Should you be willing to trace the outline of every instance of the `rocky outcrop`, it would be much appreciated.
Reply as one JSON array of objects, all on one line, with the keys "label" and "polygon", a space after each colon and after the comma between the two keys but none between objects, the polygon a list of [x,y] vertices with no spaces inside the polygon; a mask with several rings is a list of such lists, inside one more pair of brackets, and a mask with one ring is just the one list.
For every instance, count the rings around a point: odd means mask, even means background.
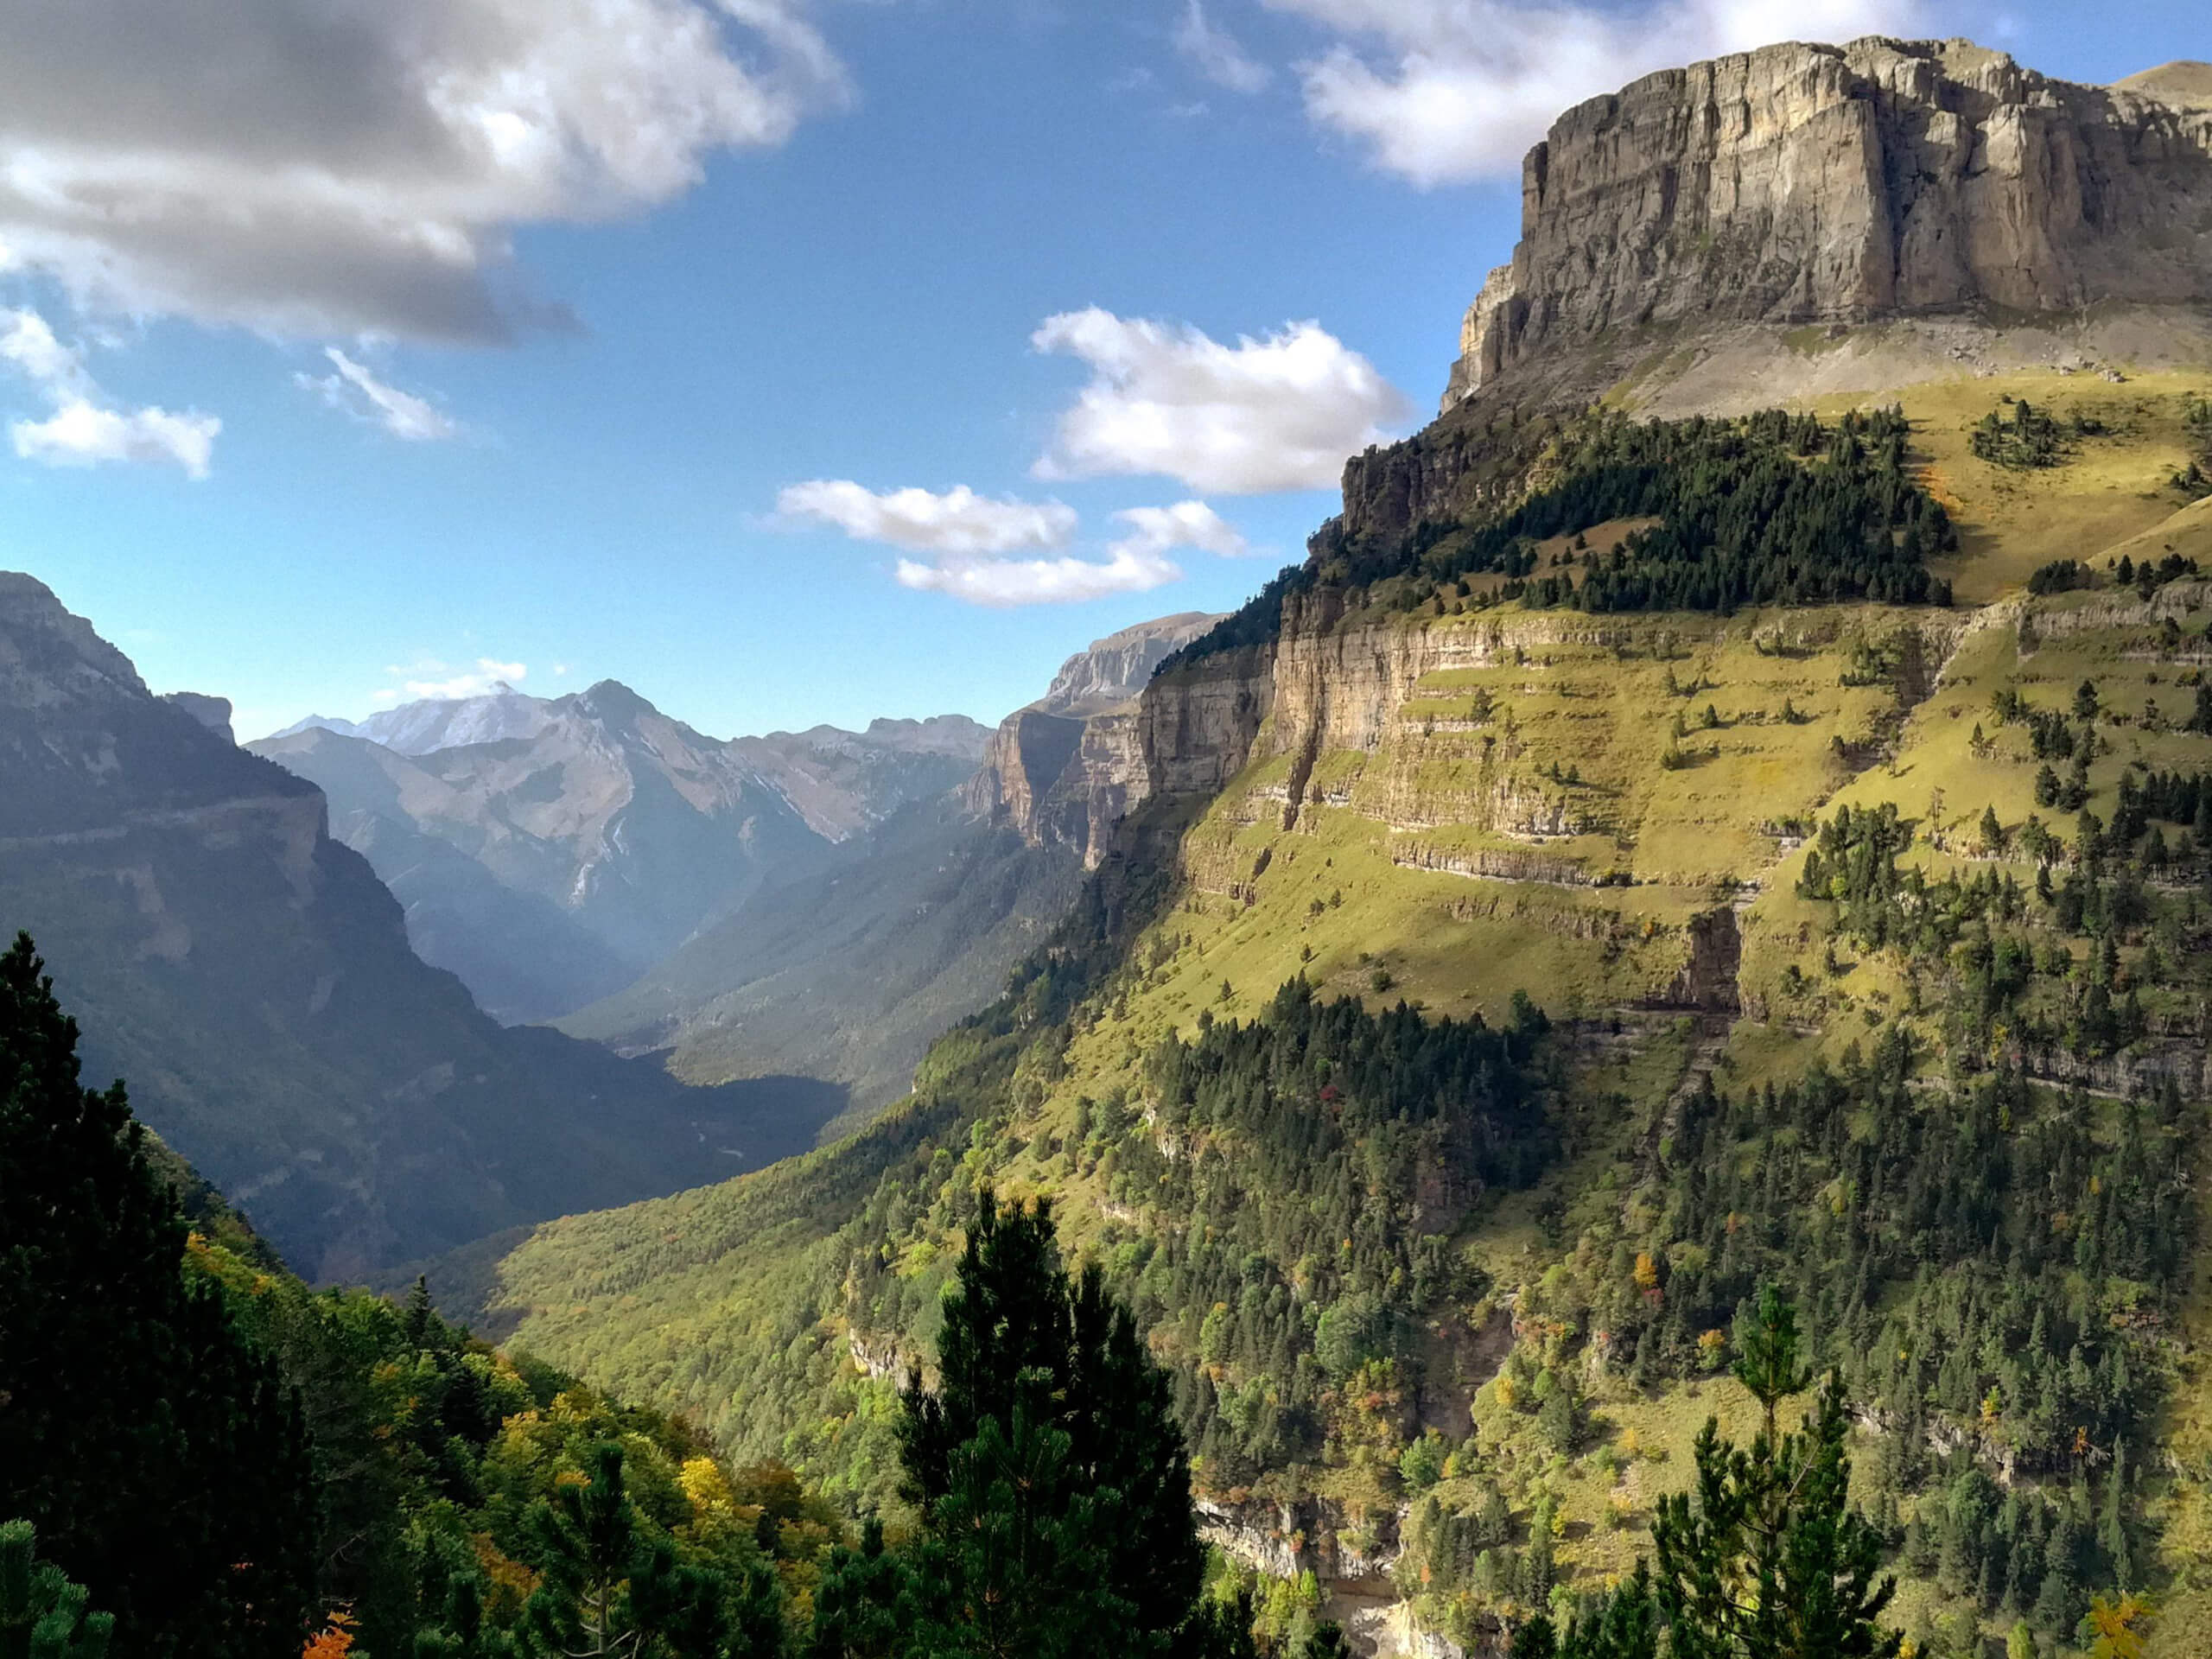
[{"label": "rocky outcrop", "polygon": [[1567,111],[1524,161],[1522,232],[1510,264],[1491,273],[1466,315],[1446,407],[1525,365],[1645,325],[1843,321],[1982,308],[2045,315],[2115,301],[2166,305],[2212,302],[2212,110],[2196,93],[2202,66],[2175,66],[2109,89],[2056,81],[1974,44],[1866,39],[1844,47],[1784,44],[1654,74]]},{"label": "rocky outcrop", "polygon": [[190,715],[205,727],[227,741],[236,742],[232,722],[233,706],[228,699],[186,691],[164,694],[162,701]]},{"label": "rocky outcrop", "polygon": [[1743,946],[1735,910],[1725,906],[1692,917],[1688,921],[1689,957],[1682,969],[1653,1006],[1734,1017],[1743,1011],[1738,983]]},{"label": "rocky outcrop", "polygon": [[1145,770],[1138,698],[1166,658],[1222,620],[1216,614],[1185,613],[1147,622],[1103,638],[1065,663],[1044,697],[1008,716],[989,740],[978,770],[962,792],[964,804],[978,817],[1010,824],[1031,844],[1072,847],[1092,866],[1103,855],[1113,825],[1151,792]]},{"label": "rocky outcrop", "polygon": [[1335,1499],[1308,1495],[1287,1502],[1254,1497],[1232,1497],[1199,1493],[1194,1499],[1201,1535],[1210,1543],[1246,1564],[1274,1576],[1293,1578],[1307,1570],[1334,1586],[1370,1581],[1382,1582],[1399,1555],[1399,1516],[1394,1511],[1357,1515]]},{"label": "rocky outcrop", "polygon": [[1116,707],[1138,695],[1164,658],[1220,620],[1217,614],[1187,612],[1146,621],[1099,639],[1064,663],[1044,696],[1030,707],[1052,714],[1082,716]]}]

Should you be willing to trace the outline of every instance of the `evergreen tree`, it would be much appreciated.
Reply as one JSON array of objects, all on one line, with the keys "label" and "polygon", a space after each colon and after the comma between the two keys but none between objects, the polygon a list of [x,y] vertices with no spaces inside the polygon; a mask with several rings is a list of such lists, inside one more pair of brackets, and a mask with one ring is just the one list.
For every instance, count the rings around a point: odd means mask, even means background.
[{"label": "evergreen tree", "polygon": [[1559,1644],[1559,1659],[1656,1659],[1659,1638],[1658,1608],[1652,1587],[1648,1560],[1639,1559],[1633,1575],[1591,1611],[1575,1618]]},{"label": "evergreen tree", "polygon": [[[1756,1438],[1749,1452],[1720,1443],[1716,1420],[1709,1420],[1697,1443],[1695,1492],[1662,1498],[1654,1522],[1657,1605],[1669,1630],[1672,1659],[1889,1659],[1903,1639],[1874,1622],[1894,1592],[1893,1580],[1876,1580],[1883,1552],[1881,1535],[1847,1504],[1849,1410],[1840,1375],[1832,1373],[1809,1427],[1777,1438],[1770,1429]],[[1762,1294],[1758,1316],[1745,1335],[1737,1375],[1761,1400],[1772,1423],[1779,1400],[1802,1389],[1809,1379],[1799,1365],[1794,1309],[1770,1288]]]},{"label": "evergreen tree", "polygon": [[152,1167],[121,1084],[98,1092],[79,1084],[76,1024],[62,1013],[29,939],[22,937],[0,958],[0,1510],[33,1522],[52,1561],[114,1615],[117,1649],[138,1659],[291,1659],[305,1626],[316,1531],[306,1440],[297,1405],[270,1360],[242,1338],[214,1292],[188,1284],[181,1270],[188,1232],[171,1192]]},{"label": "evergreen tree", "polygon": [[[948,1617],[979,1642],[1005,1637],[963,1586],[1001,1585],[1014,1608],[1030,1607],[1051,1627],[1033,1632],[1034,1641],[1115,1642],[1110,1649],[1078,1645],[1068,1652],[1166,1652],[1197,1609],[1204,1560],[1192,1512],[1185,1453],[1173,1415],[1169,1378],[1144,1350],[1128,1311],[1109,1295],[1095,1266],[1071,1281],[1059,1261],[1048,1205],[1001,1206],[986,1188],[944,1310],[938,1390],[925,1390],[918,1371],[909,1375],[899,1433],[909,1497],[921,1507],[934,1552],[923,1556],[925,1577],[950,1573],[953,1582],[928,1587],[953,1598]],[[1077,1596],[1096,1617],[1069,1618]]]},{"label": "evergreen tree", "polygon": [[1766,1436],[1770,1444],[1776,1439],[1778,1402],[1810,1386],[1811,1372],[1798,1362],[1799,1341],[1794,1306],[1783,1298],[1778,1287],[1770,1282],[1762,1287],[1755,1317],[1747,1323],[1738,1338],[1740,1354],[1732,1369],[1736,1379],[1761,1402],[1764,1414]]},{"label": "evergreen tree", "polygon": [[56,1568],[35,1558],[35,1529],[26,1520],[0,1524],[0,1659],[105,1659],[115,1624],[111,1613],[86,1611],[87,1594],[82,1586],[71,1582]]},{"label": "evergreen tree", "polygon": [[747,1583],[740,1599],[723,1573],[706,1566],[680,1565],[668,1540],[653,1537],[628,1493],[621,1446],[607,1441],[591,1448],[583,1480],[563,1482],[534,1506],[529,1519],[541,1583],[525,1605],[518,1632],[524,1652],[543,1659],[773,1659],[784,1644],[772,1570],[760,1563],[767,1579]]},{"label": "evergreen tree", "polygon": [[1009,1430],[993,1416],[983,1419],[975,1436],[950,1453],[948,1488],[931,1505],[929,1536],[916,1556],[924,1607],[918,1649],[931,1659],[1083,1659],[1117,1652],[1166,1654],[1167,1632],[1139,1630],[1135,1605],[1114,1588],[1114,1541],[1125,1520],[1116,1491],[1083,1489],[1071,1456],[1071,1437],[1063,1430],[1031,1421],[1027,1406],[1017,1403]]},{"label": "evergreen tree", "polygon": [[871,1516],[864,1524],[860,1548],[835,1549],[814,1592],[814,1618],[806,1649],[808,1659],[893,1659],[899,1651],[902,1633],[911,1629],[918,1616],[913,1606],[914,1584],[903,1557],[886,1548],[881,1521]]}]

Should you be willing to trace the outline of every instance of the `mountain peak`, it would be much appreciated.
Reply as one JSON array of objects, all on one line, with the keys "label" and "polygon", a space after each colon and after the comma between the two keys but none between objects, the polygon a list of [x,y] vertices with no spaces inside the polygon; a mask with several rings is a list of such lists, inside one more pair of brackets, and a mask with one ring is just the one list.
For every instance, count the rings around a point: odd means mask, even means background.
[{"label": "mountain peak", "polygon": [[68,611],[46,584],[24,573],[0,571],[0,704],[35,708],[92,696],[122,695],[141,699],[149,695],[130,660],[96,632],[89,622]]},{"label": "mountain peak", "polygon": [[1077,715],[1096,712],[1138,696],[1160,662],[1176,649],[1209,630],[1221,617],[1200,612],[1186,612],[1139,623],[1093,641],[1089,647],[1065,660],[1045,696],[1031,709],[1054,714]]},{"label": "mountain peak", "polygon": [[626,727],[660,712],[651,702],[620,681],[606,678],[594,683],[573,699],[578,708],[590,717],[613,727]]}]

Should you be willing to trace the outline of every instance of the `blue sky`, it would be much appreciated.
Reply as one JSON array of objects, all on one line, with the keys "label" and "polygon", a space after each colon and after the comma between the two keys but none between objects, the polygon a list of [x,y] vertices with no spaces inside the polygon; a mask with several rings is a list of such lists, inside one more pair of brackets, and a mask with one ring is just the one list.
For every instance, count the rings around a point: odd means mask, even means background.
[{"label": "blue sky", "polygon": [[1874,29],[1974,35],[2048,72],[2094,82],[2212,48],[2202,6],[2160,0],[2081,21],[2077,8],[1819,0],[1788,10],[1694,0],[1587,11],[1463,0],[1141,0],[1086,6],[1035,0],[91,0],[0,26],[1,566],[29,569],[130,653],[151,683],[231,696],[248,735],[314,711],[358,717],[415,688],[508,677],[546,696],[611,676],[715,734],[957,710],[990,720],[1037,693],[1069,650],[1145,616],[1238,603],[1329,513],[1341,454],[1433,410],[1465,305],[1514,240],[1519,153],[1559,106],[1644,70],[1785,30],[1836,38]]}]

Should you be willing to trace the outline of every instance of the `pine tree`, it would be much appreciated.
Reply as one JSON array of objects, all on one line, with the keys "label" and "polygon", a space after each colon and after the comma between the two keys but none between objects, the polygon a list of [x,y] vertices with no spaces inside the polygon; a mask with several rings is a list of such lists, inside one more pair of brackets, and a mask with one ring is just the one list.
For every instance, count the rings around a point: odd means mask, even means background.
[{"label": "pine tree", "polygon": [[1558,1643],[1558,1659],[1656,1659],[1659,1640],[1658,1609],[1650,1580],[1648,1561],[1640,1558],[1632,1575],[1594,1609],[1577,1616]]},{"label": "pine tree", "polygon": [[1755,1315],[1738,1334],[1739,1356],[1732,1369],[1736,1379],[1759,1401],[1764,1411],[1765,1433],[1770,1445],[1776,1439],[1778,1402],[1808,1387],[1812,1372],[1798,1362],[1799,1342],[1795,1307],[1771,1282],[1762,1287]]},{"label": "pine tree", "polygon": [[886,1548],[881,1521],[873,1516],[865,1522],[859,1548],[837,1548],[832,1553],[814,1592],[814,1616],[806,1651],[809,1659],[892,1659],[899,1654],[903,1635],[917,1621],[912,1577],[903,1558]]},{"label": "pine tree", "polygon": [[105,1659],[112,1637],[114,1620],[111,1613],[86,1611],[87,1592],[52,1566],[37,1560],[35,1554],[35,1529],[26,1520],[0,1524],[0,1659]]},{"label": "pine tree", "polygon": [[[919,1505],[942,1562],[963,1572],[969,1544],[950,1540],[955,1522],[997,1529],[1007,1548],[1033,1548],[1043,1563],[1082,1560],[1089,1592],[1124,1607],[1118,1652],[1163,1651],[1197,1608],[1204,1560],[1192,1513],[1186,1455],[1173,1414],[1169,1379],[1145,1350],[1128,1311],[1108,1294],[1095,1265],[1072,1281],[1059,1262],[1049,1205],[1001,1205],[987,1188],[944,1305],[937,1391],[925,1390],[918,1371],[910,1373],[899,1433],[909,1498]],[[1033,1485],[1007,1484],[1012,1509],[997,1494],[1018,1468]],[[1035,1495],[1050,1474],[1049,1503]]]},{"label": "pine tree", "polygon": [[[601,1655],[632,1659],[645,1652],[677,1659],[767,1659],[782,1646],[780,1618],[771,1618],[764,1638],[755,1618],[742,1630],[733,1628],[730,1586],[723,1574],[708,1567],[679,1565],[667,1539],[652,1537],[627,1491],[623,1447],[607,1441],[591,1447],[582,1480],[563,1482],[528,1513],[540,1584],[525,1605],[518,1631],[523,1649],[536,1659],[586,1659]],[[772,1584],[748,1586],[755,1597],[775,1593]]]},{"label": "pine tree", "polygon": [[79,1084],[76,1024],[62,1013],[29,939],[21,937],[0,961],[0,1512],[31,1520],[51,1560],[116,1617],[116,1648],[135,1659],[245,1659],[297,1653],[313,1576],[315,1520],[305,1435],[297,1404],[270,1361],[240,1336],[214,1291],[187,1281],[182,1268],[188,1232],[171,1192],[154,1170],[121,1084],[97,1092]]},{"label": "pine tree", "polygon": [[[1672,1659],[1886,1659],[1898,1651],[1902,1638],[1875,1623],[1894,1592],[1894,1580],[1877,1579],[1883,1553],[1882,1535],[1848,1504],[1848,1408],[1840,1374],[1832,1372],[1808,1428],[1777,1438],[1770,1427],[1746,1451],[1720,1443],[1716,1420],[1709,1420],[1697,1443],[1695,1492],[1663,1497],[1655,1517],[1656,1602],[1669,1633]],[[1772,1424],[1779,1401],[1810,1381],[1799,1364],[1794,1309],[1770,1287],[1762,1294],[1758,1317],[1739,1338],[1745,1351],[1736,1374],[1761,1401]]]}]

